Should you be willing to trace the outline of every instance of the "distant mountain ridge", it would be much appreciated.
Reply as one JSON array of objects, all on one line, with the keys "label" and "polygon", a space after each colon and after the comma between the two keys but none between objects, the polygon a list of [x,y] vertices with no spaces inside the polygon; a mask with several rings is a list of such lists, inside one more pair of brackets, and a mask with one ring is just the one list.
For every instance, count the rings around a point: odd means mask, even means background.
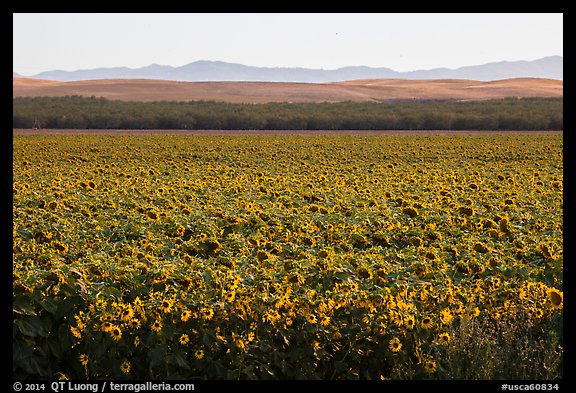
[{"label": "distant mountain ridge", "polygon": [[[415,79],[468,79],[482,81],[489,81],[516,78],[547,78],[563,80],[563,56],[550,56],[532,61],[506,61],[489,63],[481,65],[460,67],[456,69],[440,68],[403,72],[396,71],[385,67],[350,66],[332,70],[291,67],[257,67],[219,61],[200,60],[178,67],[154,64],[139,68],[117,67],[70,71],[55,70],[43,72],[29,77],[60,81],[74,81],[104,79],[155,79],[188,82],[221,81],[287,82],[321,83],[346,81],[361,79],[388,78]],[[13,72],[13,76],[22,77],[19,73]]]}]

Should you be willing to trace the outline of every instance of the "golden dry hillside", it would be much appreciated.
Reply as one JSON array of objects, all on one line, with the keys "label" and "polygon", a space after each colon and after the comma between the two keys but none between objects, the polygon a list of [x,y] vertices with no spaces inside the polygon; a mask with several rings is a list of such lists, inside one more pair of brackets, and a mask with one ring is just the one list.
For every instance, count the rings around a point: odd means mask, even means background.
[{"label": "golden dry hillside", "polygon": [[289,102],[319,102],[364,101],[453,99],[462,100],[480,100],[510,97],[563,97],[563,81],[554,79],[534,78],[518,78],[487,82],[459,79],[420,80],[398,79],[369,79],[330,83],[241,82],[184,82],[144,79],[113,79],[61,82],[39,79],[14,77],[13,82],[13,97],[81,95],[103,97],[110,99],[142,101],[158,101],[162,100],[177,101],[209,100],[240,103]]}]

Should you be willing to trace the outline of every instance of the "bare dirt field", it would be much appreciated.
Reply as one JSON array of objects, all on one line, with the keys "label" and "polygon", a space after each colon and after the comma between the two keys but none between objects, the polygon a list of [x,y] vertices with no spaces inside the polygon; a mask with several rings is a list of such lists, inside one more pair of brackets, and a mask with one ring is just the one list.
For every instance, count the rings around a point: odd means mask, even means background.
[{"label": "bare dirt field", "polygon": [[109,99],[143,101],[183,101],[206,100],[240,103],[293,102],[387,101],[392,100],[441,100],[445,99],[468,100],[480,100],[510,97],[563,97],[563,81],[554,79],[534,78],[518,78],[486,82],[458,79],[420,80],[396,79],[370,79],[328,83],[241,82],[180,82],[160,80],[136,79],[116,79],[61,82],[28,78],[13,78],[13,97],[50,96],[61,96],[74,95],[104,97]]}]

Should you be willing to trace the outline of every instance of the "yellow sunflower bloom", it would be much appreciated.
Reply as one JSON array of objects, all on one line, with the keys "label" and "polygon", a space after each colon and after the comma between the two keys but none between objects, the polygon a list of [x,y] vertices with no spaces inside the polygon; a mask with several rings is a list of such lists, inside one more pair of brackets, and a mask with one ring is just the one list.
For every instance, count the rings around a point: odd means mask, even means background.
[{"label": "yellow sunflower bloom", "polygon": [[392,351],[392,352],[396,353],[400,351],[402,347],[402,343],[400,341],[397,337],[395,337],[389,341],[389,347]]},{"label": "yellow sunflower bloom", "polygon": [[561,309],[563,306],[563,292],[559,291],[555,288],[552,288],[548,289],[547,294],[549,300],[552,308],[555,309]]}]

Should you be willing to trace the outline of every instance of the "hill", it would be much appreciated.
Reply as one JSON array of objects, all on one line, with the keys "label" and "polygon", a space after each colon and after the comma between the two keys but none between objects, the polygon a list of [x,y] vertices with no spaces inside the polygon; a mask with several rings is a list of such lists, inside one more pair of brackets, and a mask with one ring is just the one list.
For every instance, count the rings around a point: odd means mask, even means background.
[{"label": "hill", "polygon": [[63,81],[73,81],[103,79],[155,79],[192,82],[203,81],[240,81],[321,83],[373,78],[428,79],[451,79],[456,78],[486,81],[525,77],[563,79],[563,56],[550,56],[531,61],[505,61],[461,67],[456,69],[440,68],[402,72],[385,67],[350,66],[331,70],[294,67],[257,67],[219,61],[200,60],[178,67],[154,64],[139,68],[117,67],[88,69],[71,71],[56,70],[43,72],[32,76],[36,78]]},{"label": "hill", "polygon": [[162,80],[138,79],[107,79],[63,82],[41,79],[13,77],[13,97],[31,97],[35,96],[58,97],[74,95],[102,97],[110,99],[130,101],[191,101],[206,100],[236,103],[301,102],[341,102],[346,101],[363,102],[367,101],[378,102],[398,100],[481,100],[511,97],[563,97],[563,84],[561,80],[538,78],[517,78],[486,82],[471,80],[453,79],[414,80],[406,79],[367,79],[328,83],[251,82],[181,82]]}]

